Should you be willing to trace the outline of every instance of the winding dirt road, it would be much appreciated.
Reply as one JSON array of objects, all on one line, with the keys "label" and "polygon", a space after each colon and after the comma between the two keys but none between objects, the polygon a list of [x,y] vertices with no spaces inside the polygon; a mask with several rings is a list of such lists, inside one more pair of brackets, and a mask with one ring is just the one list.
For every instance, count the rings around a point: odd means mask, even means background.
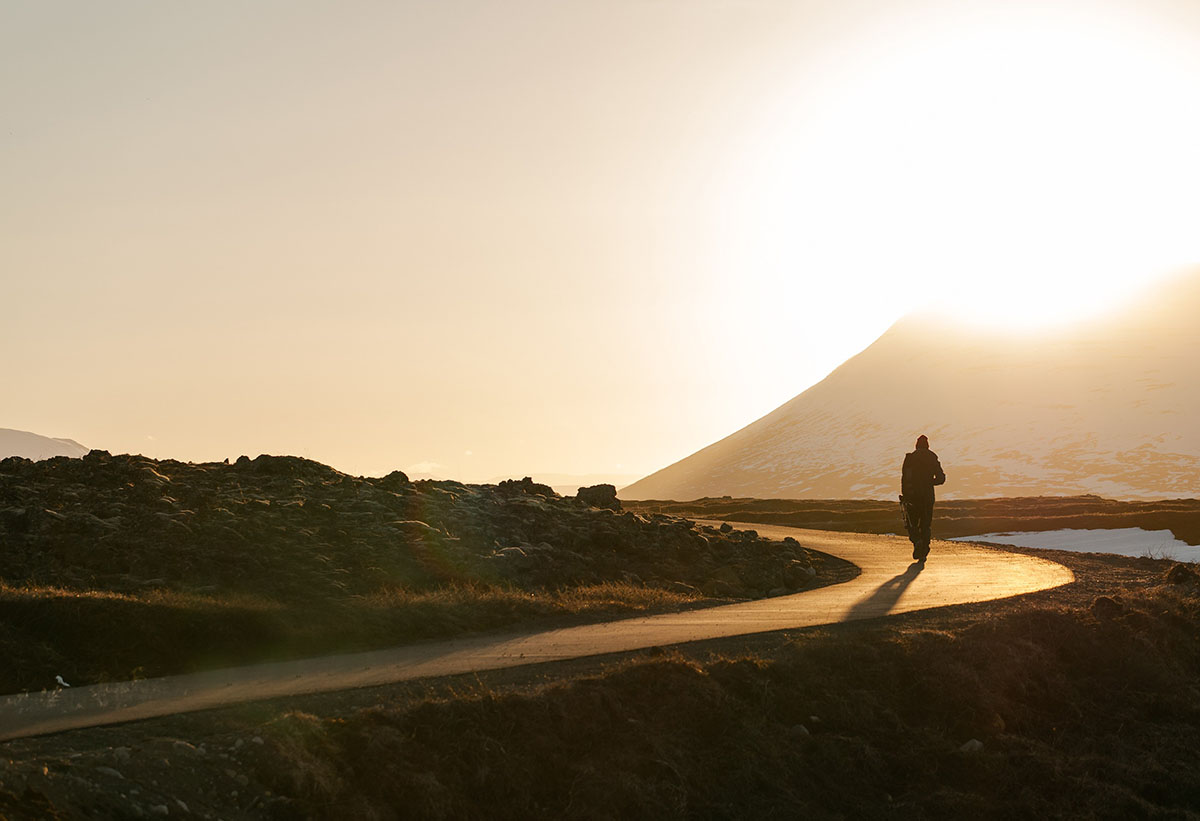
[{"label": "winding dirt road", "polygon": [[861,568],[861,574],[851,581],[798,594],[672,614],[642,617],[535,633],[481,636],[377,651],[216,670],[202,673],[80,687],[0,698],[0,740],[205,709],[247,701],[379,685],[413,679],[496,669],[710,639],[864,619],[936,607],[998,599],[1064,585],[1074,580],[1071,570],[1048,560],[938,540],[925,567],[912,562],[908,541],[895,536],[842,533],[756,525],[759,534],[776,540],[791,535],[806,547],[839,556]]}]

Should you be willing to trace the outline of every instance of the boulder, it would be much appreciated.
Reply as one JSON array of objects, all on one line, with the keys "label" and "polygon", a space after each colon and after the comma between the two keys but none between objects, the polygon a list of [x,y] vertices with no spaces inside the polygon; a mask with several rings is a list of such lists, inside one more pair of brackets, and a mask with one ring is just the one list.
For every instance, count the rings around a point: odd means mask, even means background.
[{"label": "boulder", "polygon": [[407,488],[410,484],[410,480],[404,472],[396,469],[377,481],[378,486],[384,489],[393,491]]},{"label": "boulder", "polygon": [[730,566],[725,566],[720,568],[711,574],[709,578],[734,586],[741,586],[744,582],[737,568]]},{"label": "boulder", "polygon": [[714,598],[732,598],[737,596],[739,591],[732,585],[724,581],[717,579],[710,579],[703,584],[701,588],[705,595]]},{"label": "boulder", "polygon": [[250,467],[255,473],[269,477],[282,476],[289,476],[294,477],[320,475],[333,475],[337,473],[326,466],[312,460],[295,456],[278,456],[266,454],[262,454],[253,460],[243,463],[240,458],[237,464],[246,467]]},{"label": "boulder", "polygon": [[797,589],[806,585],[815,577],[815,570],[810,566],[798,561],[792,561],[783,568],[782,574],[785,585],[792,589]]},{"label": "boulder", "polygon": [[533,496],[558,497],[557,492],[547,485],[534,482],[532,478],[527,476],[520,480],[503,480],[497,486],[502,493],[509,494],[522,493]]},{"label": "boulder", "polygon": [[2,524],[4,529],[13,534],[22,534],[29,531],[32,519],[32,515],[28,508],[8,508],[10,509],[0,510],[0,524]]},{"label": "boulder", "polygon": [[388,523],[388,527],[397,532],[406,541],[427,543],[440,541],[445,536],[443,532],[423,521],[415,520],[399,520]]},{"label": "boulder", "polygon": [[1174,585],[1195,585],[1200,582],[1200,577],[1195,570],[1185,564],[1179,563],[1175,563],[1168,571],[1165,578],[1167,583]]},{"label": "boulder", "polygon": [[1099,596],[1094,601],[1091,607],[1091,611],[1096,618],[1102,620],[1106,620],[1115,618],[1121,615],[1124,610],[1123,606],[1114,598],[1107,596]]},{"label": "boulder", "polygon": [[576,499],[592,507],[618,511],[622,510],[621,502],[617,499],[615,486],[611,484],[599,484],[587,487],[580,487],[577,492]]}]

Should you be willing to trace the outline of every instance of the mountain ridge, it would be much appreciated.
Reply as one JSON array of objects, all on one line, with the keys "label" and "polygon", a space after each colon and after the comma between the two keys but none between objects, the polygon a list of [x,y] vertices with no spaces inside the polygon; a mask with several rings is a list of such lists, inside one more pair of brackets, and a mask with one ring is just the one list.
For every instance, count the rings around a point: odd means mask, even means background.
[{"label": "mountain ridge", "polygon": [[0,428],[0,459],[16,456],[37,461],[58,456],[65,456],[75,458],[85,455],[89,448],[71,439],[48,437],[31,432],[4,428]]},{"label": "mountain ridge", "polygon": [[1200,415],[1193,351],[1200,347],[1200,332],[1192,319],[1200,312],[1200,273],[1194,272],[1150,292],[1120,314],[1028,335],[910,314],[896,322],[869,347],[849,359],[816,384],[751,424],[622,490],[624,499],[681,499],[727,495],[766,498],[889,498],[898,493],[900,460],[921,432],[927,434],[951,477],[941,493],[946,498],[1096,494],[1112,497],[1156,499],[1195,495],[1194,477],[1200,474],[1200,433],[1188,422]]}]

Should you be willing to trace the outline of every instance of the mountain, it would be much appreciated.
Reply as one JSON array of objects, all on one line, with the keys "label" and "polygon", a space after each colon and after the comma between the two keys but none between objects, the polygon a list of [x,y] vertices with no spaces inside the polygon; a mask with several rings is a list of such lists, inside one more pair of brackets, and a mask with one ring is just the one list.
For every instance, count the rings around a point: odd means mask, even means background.
[{"label": "mountain", "polygon": [[88,452],[89,448],[69,439],[47,437],[24,431],[0,428],[0,458],[17,456],[33,460],[40,460],[57,456],[80,457]]},{"label": "mountain", "polygon": [[1129,499],[1195,497],[1200,475],[1200,322],[1200,271],[1157,288],[1116,315],[1038,334],[985,330],[930,316],[908,316],[823,380],[766,416],[710,446],[623,489],[625,499],[684,499],[725,495],[770,498],[894,498],[899,491],[900,462],[919,434],[927,433],[950,478],[938,494],[944,498],[1093,494]]}]

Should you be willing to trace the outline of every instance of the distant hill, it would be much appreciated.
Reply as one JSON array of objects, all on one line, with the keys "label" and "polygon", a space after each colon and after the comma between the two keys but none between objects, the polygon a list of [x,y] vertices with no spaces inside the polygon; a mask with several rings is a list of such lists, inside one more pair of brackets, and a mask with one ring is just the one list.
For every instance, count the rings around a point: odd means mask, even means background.
[{"label": "distant hill", "polygon": [[945,498],[1093,494],[1126,499],[1193,497],[1200,491],[1200,321],[1200,272],[1161,287],[1115,316],[1033,336],[967,327],[942,319],[914,315],[901,320],[867,349],[843,364],[824,380],[743,429],[621,491],[625,499],[693,499],[705,496],[788,498],[891,499],[898,493],[900,463],[920,433],[927,433],[950,478],[939,494]]},{"label": "distant hill", "polygon": [[90,449],[71,439],[47,437],[24,431],[0,428],[0,458],[17,456],[33,460],[40,460],[57,456],[82,457]]}]

